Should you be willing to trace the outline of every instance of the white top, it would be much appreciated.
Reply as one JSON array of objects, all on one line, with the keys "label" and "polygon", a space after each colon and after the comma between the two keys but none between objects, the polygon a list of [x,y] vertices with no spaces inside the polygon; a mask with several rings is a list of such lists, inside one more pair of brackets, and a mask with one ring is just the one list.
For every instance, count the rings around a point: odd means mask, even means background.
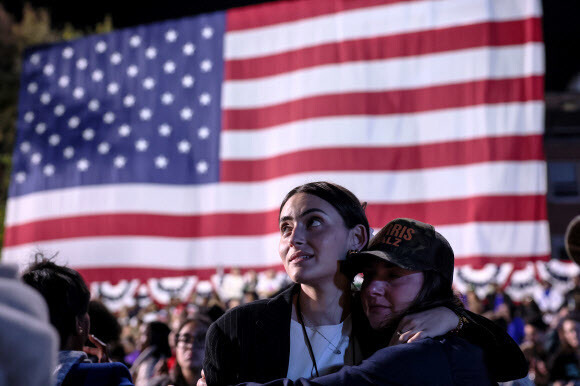
[{"label": "white top", "polygon": [[[338,371],[345,363],[350,364],[348,359],[346,359],[352,328],[352,323],[350,314],[343,322],[337,325],[331,325],[317,326],[314,328],[306,327],[306,332],[308,336],[316,362],[318,370],[320,376],[332,373]],[[288,372],[286,377],[292,380],[296,380],[299,378],[309,378],[316,377],[316,372],[305,342],[301,324],[291,318],[290,335],[290,352]],[[335,353],[336,349],[340,350],[340,354]]]}]

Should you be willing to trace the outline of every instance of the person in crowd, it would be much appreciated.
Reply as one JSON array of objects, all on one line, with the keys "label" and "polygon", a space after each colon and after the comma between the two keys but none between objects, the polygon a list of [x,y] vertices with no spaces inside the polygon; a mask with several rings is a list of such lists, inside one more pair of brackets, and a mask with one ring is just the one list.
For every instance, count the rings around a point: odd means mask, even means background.
[{"label": "person in crowd", "polygon": [[508,294],[506,294],[498,283],[491,283],[491,290],[486,297],[484,303],[484,316],[487,312],[492,317],[489,319],[493,319],[493,315],[503,305],[507,306],[512,311],[514,305],[513,302]]},{"label": "person in crowd", "polygon": [[231,268],[229,273],[228,273],[223,276],[221,284],[219,288],[219,295],[222,300],[227,303],[231,299],[241,299],[243,294],[243,290],[245,285],[245,281],[238,266]]},{"label": "person in crowd", "polygon": [[565,317],[560,323],[557,330],[560,343],[560,347],[554,355],[549,366],[550,378],[552,382],[563,384],[580,380],[580,323],[577,319],[570,317]]},{"label": "person in crowd", "polygon": [[[340,261],[345,259],[349,251],[360,251],[368,245],[369,225],[362,205],[351,192],[341,186],[325,182],[315,182],[296,187],[287,194],[280,207],[279,218],[280,234],[279,253],[287,273],[295,284],[277,296],[238,307],[228,312],[211,326],[208,332],[204,368],[208,385],[234,384],[249,381],[264,382],[284,377],[295,379],[332,373],[342,366],[358,364],[374,351],[373,339],[368,337],[370,329],[362,311],[358,297],[352,297],[350,280],[340,271]],[[509,337],[488,320],[469,314],[472,320],[463,331],[476,330],[472,338],[486,348],[493,373],[500,381],[521,373],[520,350]],[[438,307],[401,319],[401,327],[405,333],[400,338],[403,342],[441,335],[456,327],[460,319],[447,307]]]},{"label": "person in crowd", "polygon": [[174,335],[176,362],[169,374],[153,378],[148,386],[192,386],[196,385],[201,373],[205,346],[205,341],[207,330],[212,321],[204,315],[198,315],[197,317],[184,320],[176,330]]},{"label": "person in crowd", "polygon": [[121,327],[117,319],[101,301],[95,300],[91,300],[89,303],[89,309],[88,311],[91,322],[91,328],[90,333],[98,337],[108,346],[109,356],[114,362],[123,362],[126,354],[123,346],[120,341]]},{"label": "person in crowd", "polygon": [[258,295],[258,297],[262,299],[271,297],[278,292],[282,287],[282,281],[274,269],[269,269],[261,273],[258,277],[258,282],[256,287],[256,291]]},{"label": "person in crowd", "polygon": [[533,295],[535,302],[543,313],[544,322],[549,324],[551,320],[555,318],[564,301],[564,296],[559,291],[555,290],[550,282],[542,279],[541,286],[535,289]]},{"label": "person in crowd", "polygon": [[170,329],[165,323],[155,321],[142,325],[140,329],[140,335],[139,348],[140,352],[131,369],[136,386],[146,386],[150,379],[154,377],[161,364],[171,357],[171,351],[168,338],[170,333]]},{"label": "person in crowd", "polygon": [[52,374],[57,362],[58,344],[58,334],[54,328],[49,322],[49,313],[44,299],[33,289],[18,280],[16,267],[0,264],[0,386],[20,385],[35,386],[44,386],[53,384]]},{"label": "person in crowd", "polygon": [[528,322],[524,328],[524,339],[520,347],[529,365],[529,369],[527,377],[529,384],[534,384],[538,386],[548,385],[549,381],[549,376],[547,362],[547,353],[544,346],[544,331],[541,330],[546,326],[544,325],[537,326]]},{"label": "person in crowd", "polygon": [[[60,350],[58,354],[58,364],[55,370],[56,376],[56,385],[121,385],[126,386],[133,385],[129,371],[122,363],[109,363],[107,348],[105,344],[93,335],[89,335],[90,327],[90,319],[88,313],[90,294],[85,282],[78,272],[67,267],[58,265],[38,254],[37,261],[25,270],[22,276],[22,280],[41,294],[48,306],[51,324],[57,329],[60,339]],[[87,355],[83,350],[97,356],[100,363],[89,363]],[[84,347],[88,338],[95,345],[96,349]]]}]

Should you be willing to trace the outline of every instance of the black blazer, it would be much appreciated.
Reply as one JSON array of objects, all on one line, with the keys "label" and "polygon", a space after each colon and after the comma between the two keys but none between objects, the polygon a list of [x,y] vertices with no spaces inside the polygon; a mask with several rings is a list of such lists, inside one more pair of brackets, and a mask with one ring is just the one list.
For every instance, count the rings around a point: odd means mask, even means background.
[{"label": "black blazer", "polygon": [[[204,363],[204,371],[208,385],[227,385],[245,382],[257,382],[262,383],[286,377],[289,363],[290,339],[290,326],[292,307],[292,297],[297,291],[300,285],[296,284],[274,298],[259,300],[230,310],[211,325],[207,333]],[[462,329],[460,336],[483,349],[485,359],[491,378],[497,381],[504,381],[516,379],[526,376],[528,368],[523,354],[517,345],[504,330],[485,318],[467,311],[463,311],[469,321]],[[361,347],[364,355],[357,363],[374,353],[372,345],[377,339],[368,338],[374,336],[362,311],[357,296],[352,307],[353,331],[359,339],[360,344],[369,344]]]}]

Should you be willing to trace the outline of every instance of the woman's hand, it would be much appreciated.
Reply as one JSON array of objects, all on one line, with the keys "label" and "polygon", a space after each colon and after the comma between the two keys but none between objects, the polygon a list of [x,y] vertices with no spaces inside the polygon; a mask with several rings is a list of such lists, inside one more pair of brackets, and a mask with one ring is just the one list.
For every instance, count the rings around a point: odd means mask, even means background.
[{"label": "woman's hand", "polygon": [[452,311],[445,307],[438,307],[417,313],[408,315],[403,318],[399,324],[396,331],[391,340],[390,345],[394,345],[402,343],[408,343],[431,337],[441,336],[457,327],[460,318]]},{"label": "woman's hand", "polygon": [[87,338],[96,346],[95,348],[91,347],[86,347],[88,346],[83,347],[83,351],[89,355],[93,355],[97,357],[99,363],[106,363],[111,362],[110,357],[109,359],[108,345],[103,342],[90,333]]}]

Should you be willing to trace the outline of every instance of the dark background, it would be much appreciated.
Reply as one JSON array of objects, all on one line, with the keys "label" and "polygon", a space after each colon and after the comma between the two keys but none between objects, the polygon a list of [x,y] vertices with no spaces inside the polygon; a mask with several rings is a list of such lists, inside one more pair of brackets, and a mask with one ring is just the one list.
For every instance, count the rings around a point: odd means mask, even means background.
[{"label": "dark background", "polygon": [[[88,1],[84,0],[66,1],[29,0],[28,2],[35,7],[44,7],[50,10],[53,26],[61,29],[65,23],[71,23],[76,29],[83,29],[102,21],[107,13],[112,16],[115,29],[134,26],[162,20],[172,19],[239,6],[260,3],[267,0],[202,0],[184,1],[168,0],[150,5],[146,2],[131,2],[106,0]],[[565,91],[572,77],[580,72],[580,62],[577,58],[580,51],[580,1],[574,0],[544,0],[543,4],[544,16],[543,21],[546,52],[546,91]],[[6,10],[19,20],[25,0],[10,0],[2,3]]]}]

